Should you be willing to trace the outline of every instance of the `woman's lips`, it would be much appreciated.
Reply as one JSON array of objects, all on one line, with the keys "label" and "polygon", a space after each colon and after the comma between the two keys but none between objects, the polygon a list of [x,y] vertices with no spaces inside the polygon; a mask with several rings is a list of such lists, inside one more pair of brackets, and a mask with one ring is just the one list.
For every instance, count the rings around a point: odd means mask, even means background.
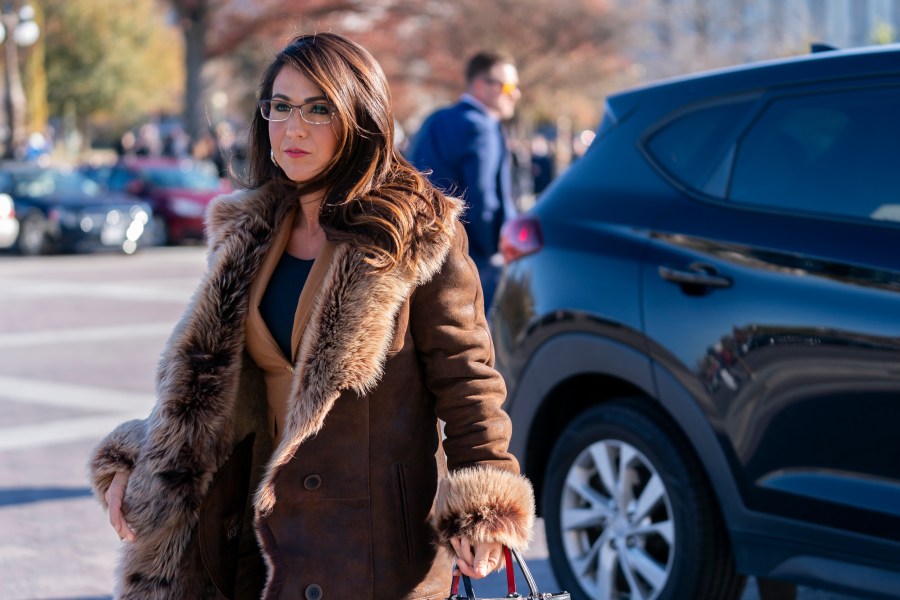
[{"label": "woman's lips", "polygon": [[303,150],[299,149],[289,149],[284,151],[284,154],[292,158],[300,158],[309,154],[309,153]]}]

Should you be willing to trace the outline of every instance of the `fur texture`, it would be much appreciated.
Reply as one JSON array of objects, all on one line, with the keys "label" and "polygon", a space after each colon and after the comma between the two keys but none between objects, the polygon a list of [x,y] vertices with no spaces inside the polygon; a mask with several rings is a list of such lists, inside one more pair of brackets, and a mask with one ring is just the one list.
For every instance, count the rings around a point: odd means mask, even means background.
[{"label": "fur texture", "polygon": [[510,472],[488,467],[470,467],[450,473],[440,484],[436,502],[433,524],[438,534],[438,542],[453,554],[450,538],[456,536],[467,536],[472,543],[499,541],[508,547],[524,550],[530,541],[535,511],[534,497],[530,482],[525,478]]},{"label": "fur texture", "polygon": [[92,478],[93,488],[100,502],[107,508],[105,493],[118,470],[129,470],[133,469],[140,452],[146,432],[146,420],[133,420],[122,424],[106,438],[105,443],[100,446],[92,458],[89,468]]}]

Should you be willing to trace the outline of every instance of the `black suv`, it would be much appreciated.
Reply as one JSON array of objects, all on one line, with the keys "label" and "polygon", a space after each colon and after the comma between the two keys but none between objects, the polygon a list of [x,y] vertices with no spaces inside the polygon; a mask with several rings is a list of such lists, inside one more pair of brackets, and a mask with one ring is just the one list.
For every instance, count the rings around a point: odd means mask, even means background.
[{"label": "black suv", "polygon": [[508,382],[514,451],[535,484],[555,575],[573,597],[606,600],[729,600],[739,596],[746,574],[878,597],[900,598],[900,46],[830,52],[727,69],[664,82],[610,96],[593,146],[542,196],[531,211],[505,227],[502,245],[508,264],[490,312],[498,365]]}]

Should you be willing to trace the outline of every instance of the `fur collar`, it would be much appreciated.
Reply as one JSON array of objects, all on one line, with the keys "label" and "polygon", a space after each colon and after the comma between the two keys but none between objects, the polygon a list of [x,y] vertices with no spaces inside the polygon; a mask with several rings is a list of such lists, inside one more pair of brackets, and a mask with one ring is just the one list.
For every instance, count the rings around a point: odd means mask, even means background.
[{"label": "fur collar", "polygon": [[[180,324],[175,329],[161,363],[158,380],[158,402],[148,431],[149,453],[170,466],[185,464],[185,457],[215,456],[216,464],[193,464],[206,483],[231,450],[237,378],[242,354],[250,284],[278,233],[278,226],[290,211],[290,204],[263,188],[216,198],[208,213],[209,268]],[[302,337],[282,440],[273,453],[254,501],[258,514],[266,515],[275,504],[274,485],[279,469],[289,461],[301,443],[320,430],[327,415],[342,390],[351,389],[363,394],[378,384],[392,339],[397,312],[416,286],[428,282],[441,267],[449,251],[461,205],[456,201],[440,231],[417,241],[414,271],[377,273],[364,262],[362,252],[348,244],[338,244]]]}]

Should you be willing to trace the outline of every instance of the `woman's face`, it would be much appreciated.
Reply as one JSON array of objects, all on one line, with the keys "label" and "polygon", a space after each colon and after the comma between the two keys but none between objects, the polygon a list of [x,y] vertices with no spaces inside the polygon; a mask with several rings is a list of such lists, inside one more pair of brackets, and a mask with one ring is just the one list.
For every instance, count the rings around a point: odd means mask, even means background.
[{"label": "woman's face", "polygon": [[[301,183],[308,181],[321,172],[337,153],[340,122],[338,115],[332,115],[331,123],[321,124],[309,123],[301,117],[300,111],[296,106],[286,121],[268,121],[269,137],[276,161],[290,180]],[[271,98],[286,103],[279,107],[282,111],[289,105],[304,105],[304,111],[321,110],[321,106],[317,107],[308,103],[326,103],[327,99],[322,91],[301,72],[290,66],[284,66],[274,80]],[[273,105],[272,112],[276,112],[277,105]]]}]

